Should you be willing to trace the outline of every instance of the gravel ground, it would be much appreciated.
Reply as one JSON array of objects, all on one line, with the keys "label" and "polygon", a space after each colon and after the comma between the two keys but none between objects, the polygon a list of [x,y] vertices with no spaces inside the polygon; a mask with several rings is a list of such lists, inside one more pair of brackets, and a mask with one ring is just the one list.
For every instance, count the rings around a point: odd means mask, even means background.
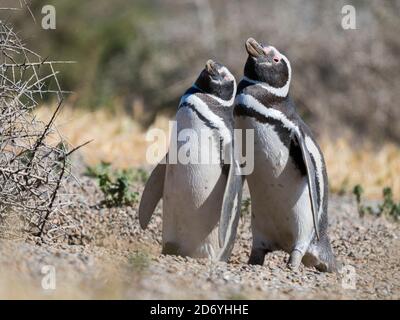
[{"label": "gravel ground", "polygon": [[[241,218],[237,241],[230,263],[213,263],[204,259],[195,259],[161,255],[161,207],[157,208],[147,231],[140,230],[136,214],[137,207],[108,209],[98,207],[101,196],[94,182],[87,178],[82,178],[82,187],[76,190],[77,205],[62,215],[53,218],[54,224],[64,219],[74,226],[58,237],[40,239],[33,237],[8,239],[4,237],[0,242],[0,298],[85,298],[160,299],[364,299],[400,299],[400,225],[385,218],[365,217],[360,219],[355,204],[349,197],[332,196],[330,200],[330,233],[334,250],[339,260],[345,267],[341,274],[321,273],[311,268],[300,267],[295,273],[286,268],[288,256],[285,252],[276,252],[268,255],[263,266],[251,266],[246,264],[251,246],[250,215],[245,213]],[[55,267],[55,289],[43,289],[42,282],[47,273],[43,266]],[[135,188],[140,192],[143,186],[138,184]]]}]

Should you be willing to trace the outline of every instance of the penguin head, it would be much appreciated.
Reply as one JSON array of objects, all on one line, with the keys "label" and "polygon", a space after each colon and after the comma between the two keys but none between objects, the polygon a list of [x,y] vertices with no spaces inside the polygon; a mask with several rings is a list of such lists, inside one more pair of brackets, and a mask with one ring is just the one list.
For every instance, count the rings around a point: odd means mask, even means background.
[{"label": "penguin head", "polygon": [[262,45],[252,38],[249,38],[246,42],[245,46],[249,55],[244,68],[244,75],[251,80],[265,83],[270,87],[278,90],[282,89],[280,93],[287,95],[291,78],[291,68],[289,60],[274,47],[270,46]]},{"label": "penguin head", "polygon": [[204,92],[215,96],[218,98],[229,101],[235,96],[236,90],[236,82],[234,77],[228,69],[223,65],[210,59],[207,61],[205,66],[196,81],[195,84],[198,88]]}]

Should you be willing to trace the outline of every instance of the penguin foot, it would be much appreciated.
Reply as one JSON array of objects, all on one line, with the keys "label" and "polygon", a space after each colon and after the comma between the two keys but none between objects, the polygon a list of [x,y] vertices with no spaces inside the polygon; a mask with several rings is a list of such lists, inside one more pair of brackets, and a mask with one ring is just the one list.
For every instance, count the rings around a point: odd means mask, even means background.
[{"label": "penguin foot", "polygon": [[298,269],[302,260],[303,255],[299,250],[295,249],[296,250],[293,250],[291,254],[287,265],[290,269],[295,271],[296,270]]},{"label": "penguin foot", "polygon": [[266,251],[262,249],[255,249],[253,248],[250,255],[248,262],[248,264],[255,265],[263,265],[266,253]]},{"label": "penguin foot", "polygon": [[341,268],[341,264],[337,262],[332,250],[329,239],[327,237],[315,245],[312,245],[305,254],[303,258],[303,262],[305,266],[310,267],[315,267],[318,271],[323,272],[328,272],[332,273],[333,272],[338,273]]},{"label": "penguin foot", "polygon": [[334,260],[333,261],[327,262],[321,262],[317,264],[315,264],[315,268],[319,271],[322,272],[337,273],[337,274],[341,272],[342,267],[341,263],[339,263]]},{"label": "penguin foot", "polygon": [[165,242],[162,249],[162,254],[165,255],[180,255],[180,247],[178,244],[171,242]]}]

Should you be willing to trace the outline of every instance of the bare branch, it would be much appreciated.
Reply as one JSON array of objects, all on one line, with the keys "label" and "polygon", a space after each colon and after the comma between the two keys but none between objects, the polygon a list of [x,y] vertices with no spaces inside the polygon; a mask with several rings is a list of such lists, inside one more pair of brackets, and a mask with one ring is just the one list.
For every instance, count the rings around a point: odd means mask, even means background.
[{"label": "bare branch", "polygon": [[[87,143],[71,149],[56,129],[54,122],[62,107],[63,95],[66,91],[62,90],[55,66],[63,61],[47,61],[38,54],[27,48],[9,24],[0,20],[0,229],[8,234],[14,234],[8,229],[11,225],[5,222],[8,216],[15,214],[22,218],[25,225],[23,229],[39,236],[59,237],[61,232],[68,230],[68,226],[59,226],[47,220],[54,213],[61,214],[63,206],[70,203],[64,187],[64,182],[70,175],[69,155]],[[32,112],[44,98],[52,95],[57,98],[58,104],[48,123],[38,120]],[[21,7],[27,4],[25,0],[20,0]],[[51,82],[55,83],[55,88],[50,87]],[[73,63],[71,60],[64,63]]]}]

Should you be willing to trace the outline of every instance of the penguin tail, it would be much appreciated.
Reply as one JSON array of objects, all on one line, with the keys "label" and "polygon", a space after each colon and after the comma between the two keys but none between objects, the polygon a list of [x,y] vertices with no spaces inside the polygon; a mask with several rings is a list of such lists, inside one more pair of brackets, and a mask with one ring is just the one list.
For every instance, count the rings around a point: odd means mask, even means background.
[{"label": "penguin tail", "polygon": [[337,262],[330,243],[329,237],[325,234],[317,243],[311,244],[311,248],[307,251],[302,260],[303,264],[310,267],[315,267],[318,271],[325,272],[336,273],[340,272],[341,264]]}]

